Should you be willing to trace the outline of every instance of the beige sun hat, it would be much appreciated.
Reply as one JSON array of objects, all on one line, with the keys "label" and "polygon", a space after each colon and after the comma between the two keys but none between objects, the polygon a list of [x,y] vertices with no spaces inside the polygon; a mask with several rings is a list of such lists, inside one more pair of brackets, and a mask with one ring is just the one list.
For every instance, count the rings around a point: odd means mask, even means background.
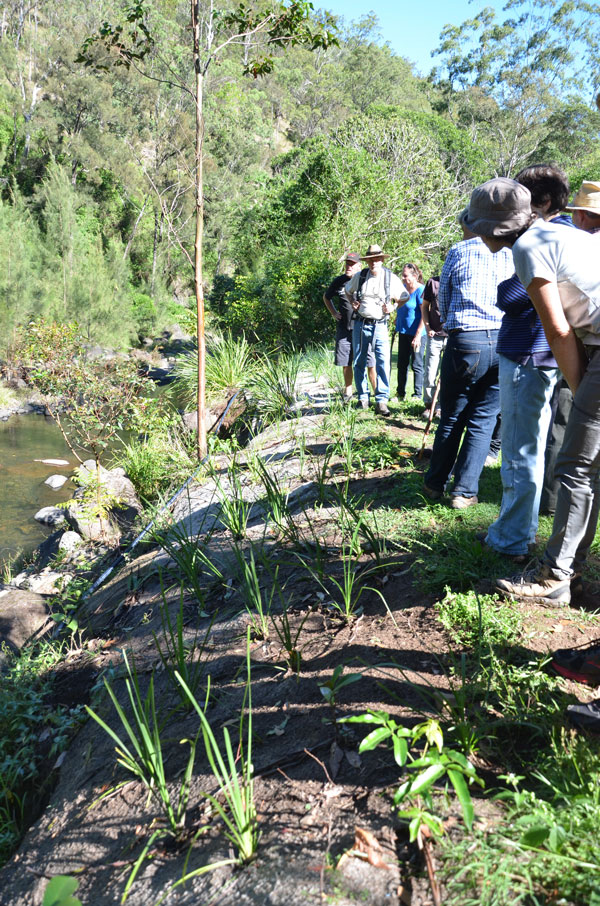
[{"label": "beige sun hat", "polygon": [[386,258],[390,256],[377,244],[370,244],[365,255],[361,256],[362,260],[367,260],[371,258],[380,257]]},{"label": "beige sun hat", "polygon": [[588,181],[584,181],[570,204],[565,207],[566,211],[579,210],[589,211],[591,213],[600,214],[600,182]]}]

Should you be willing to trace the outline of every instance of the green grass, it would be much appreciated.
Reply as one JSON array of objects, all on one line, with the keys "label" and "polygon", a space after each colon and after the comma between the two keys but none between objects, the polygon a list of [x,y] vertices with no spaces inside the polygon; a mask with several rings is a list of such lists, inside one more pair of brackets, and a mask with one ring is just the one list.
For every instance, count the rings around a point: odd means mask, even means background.
[{"label": "green grass", "polygon": [[480,647],[484,644],[488,646],[508,646],[517,640],[522,630],[522,617],[510,604],[506,603],[496,595],[479,595],[475,592],[457,593],[447,588],[445,597],[435,605],[441,623],[448,630],[451,637],[461,645],[472,647]]}]

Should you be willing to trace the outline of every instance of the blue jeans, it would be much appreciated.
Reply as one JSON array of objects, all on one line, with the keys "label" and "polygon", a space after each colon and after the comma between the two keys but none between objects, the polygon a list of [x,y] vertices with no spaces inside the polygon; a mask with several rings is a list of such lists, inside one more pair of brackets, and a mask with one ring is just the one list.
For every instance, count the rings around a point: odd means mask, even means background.
[{"label": "blue jeans", "polygon": [[498,357],[496,351],[498,330],[459,331],[450,333],[443,356],[441,368],[440,399],[441,417],[434,441],[430,466],[425,478],[426,485],[434,490],[443,491],[453,468],[454,478],[453,496],[471,497],[477,495],[479,478],[485,462],[499,410]]},{"label": "blue jeans", "polygon": [[369,385],[366,373],[367,358],[370,350],[374,354],[377,379],[375,397],[376,402],[389,400],[390,348],[387,321],[380,321],[373,323],[367,323],[358,317],[354,322],[353,330],[354,378],[359,400],[369,400]]},{"label": "blue jeans", "polygon": [[529,544],[535,541],[541,492],[544,474],[544,453],[551,413],[550,401],[559,374],[558,369],[535,367],[531,361],[524,366],[499,354],[502,460],[501,473],[503,492],[500,514],[488,530],[486,542],[492,548],[506,554],[527,554]]}]

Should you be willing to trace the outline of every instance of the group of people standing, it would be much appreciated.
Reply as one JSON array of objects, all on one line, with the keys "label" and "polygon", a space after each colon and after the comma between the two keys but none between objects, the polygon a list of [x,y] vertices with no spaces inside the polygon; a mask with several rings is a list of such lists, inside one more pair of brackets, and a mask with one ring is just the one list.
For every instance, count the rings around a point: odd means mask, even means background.
[{"label": "group of people standing", "polygon": [[[353,381],[356,386],[359,408],[369,409],[370,385],[375,398],[375,412],[385,417],[389,416],[391,354],[388,321],[395,312],[394,338],[398,338],[396,398],[405,399],[408,370],[411,365],[414,376],[413,397],[420,399],[430,408],[445,334],[436,313],[437,281],[431,280],[425,287],[422,272],[416,264],[407,263],[402,269],[400,278],[383,264],[388,255],[377,245],[370,245],[364,257],[352,252],[346,254],[344,273],[334,279],[324,294],[324,303],[337,324],[335,364],[343,368],[346,401],[350,402],[354,396]],[[427,351],[424,368],[424,349],[426,345]],[[367,265],[361,269],[361,261]]]},{"label": "group of people standing", "polygon": [[[369,266],[359,273],[360,259],[345,288],[352,333],[354,372],[360,405],[367,408],[369,395],[365,374],[368,353],[374,353],[376,412],[388,415],[389,381],[389,348],[387,318],[397,306],[398,396],[404,398],[408,363],[413,362],[416,396],[423,388],[423,332],[431,349],[442,354],[440,376],[440,417],[423,489],[425,497],[439,501],[448,492],[450,505],[458,509],[476,505],[479,481],[496,426],[500,422],[503,497],[498,517],[480,537],[481,544],[524,563],[535,545],[541,496],[550,463],[550,484],[555,483],[553,531],[541,560],[516,577],[497,579],[496,588],[505,595],[551,604],[567,604],[583,590],[581,572],[595,535],[600,507],[600,271],[598,267],[600,220],[600,183],[584,182],[570,205],[567,177],[557,166],[537,165],[524,169],[515,179],[495,178],[474,189],[468,207],[459,215],[464,237],[448,251],[437,286],[430,280],[429,299],[438,299],[433,320],[420,269],[411,263],[402,269],[402,280],[383,279],[383,251],[371,245],[365,258]],[[591,685],[600,685],[600,644],[554,652],[552,667],[562,675]],[[574,723],[600,733],[600,700],[569,706],[569,716]],[[382,298],[381,308],[366,305],[365,287],[371,280],[369,302]]]}]

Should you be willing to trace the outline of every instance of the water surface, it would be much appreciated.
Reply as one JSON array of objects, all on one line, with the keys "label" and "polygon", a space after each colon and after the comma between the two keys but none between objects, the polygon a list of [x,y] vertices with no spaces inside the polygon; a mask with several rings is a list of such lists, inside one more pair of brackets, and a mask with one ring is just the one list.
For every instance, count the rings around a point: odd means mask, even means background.
[{"label": "water surface", "polygon": [[[70,480],[57,492],[44,484],[45,479],[54,474],[70,475],[78,463],[66,444],[60,431],[53,420],[43,414],[13,415],[5,422],[0,422],[0,565],[20,554],[29,555],[53,531],[36,522],[33,517],[39,509],[69,499],[74,492],[74,486]],[[34,461],[34,459],[67,459],[70,465],[61,467]]]}]

